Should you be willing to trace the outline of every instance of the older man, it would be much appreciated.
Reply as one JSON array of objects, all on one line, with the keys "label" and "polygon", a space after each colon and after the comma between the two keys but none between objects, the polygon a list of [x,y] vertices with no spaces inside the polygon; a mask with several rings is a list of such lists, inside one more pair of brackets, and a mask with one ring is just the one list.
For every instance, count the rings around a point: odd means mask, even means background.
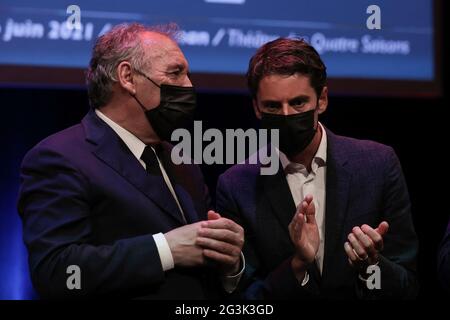
[{"label": "older man", "polygon": [[198,167],[191,165],[174,165],[170,159],[170,135],[175,128],[189,126],[195,106],[195,94],[188,76],[188,63],[173,38],[169,28],[149,28],[138,24],[118,26],[99,38],[95,45],[87,77],[89,96],[92,108],[81,123],[51,136],[41,142],[26,155],[21,168],[21,186],[18,205],[24,228],[24,240],[28,248],[31,276],[35,287],[42,297],[61,298],[102,296],[162,298],[169,299],[186,298],[191,299],[217,297],[223,285],[227,291],[231,291],[239,278],[240,253],[243,242],[243,229],[235,223],[208,209],[208,197],[202,175]]}]

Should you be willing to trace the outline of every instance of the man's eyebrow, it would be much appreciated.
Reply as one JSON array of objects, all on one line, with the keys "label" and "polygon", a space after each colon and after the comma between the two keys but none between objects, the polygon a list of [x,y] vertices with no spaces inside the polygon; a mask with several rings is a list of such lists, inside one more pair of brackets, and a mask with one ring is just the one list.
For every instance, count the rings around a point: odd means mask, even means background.
[{"label": "man's eyebrow", "polygon": [[305,102],[310,100],[310,97],[307,95],[301,95],[294,97],[288,100],[290,101],[287,102],[291,103],[297,100],[305,101]]},{"label": "man's eyebrow", "polygon": [[281,104],[281,102],[277,100],[273,100],[267,99],[269,100],[261,100],[261,104],[267,105],[268,104]]},{"label": "man's eyebrow", "polygon": [[177,69],[181,70],[185,70],[187,67],[184,63],[172,63],[174,64],[170,64],[167,66],[167,70],[173,70]]},{"label": "man's eyebrow", "polygon": [[[310,100],[310,96],[306,95],[299,95],[295,97],[289,99],[288,102],[291,103],[297,100],[308,101]],[[268,99],[264,100],[261,100],[262,105],[263,104],[272,103],[282,103],[278,100],[275,100]]]}]

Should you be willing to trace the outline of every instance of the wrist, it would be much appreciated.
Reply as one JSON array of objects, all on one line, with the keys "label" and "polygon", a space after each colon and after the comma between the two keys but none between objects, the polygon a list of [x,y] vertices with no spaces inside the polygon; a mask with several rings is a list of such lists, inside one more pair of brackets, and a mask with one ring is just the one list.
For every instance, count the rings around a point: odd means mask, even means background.
[{"label": "wrist", "polygon": [[294,274],[299,282],[302,282],[305,276],[305,272],[306,274],[308,264],[297,256],[298,255],[294,255],[291,261],[291,267],[294,273]]},{"label": "wrist", "polygon": [[243,253],[241,250],[239,260],[237,261],[235,265],[234,265],[226,271],[222,270],[222,274],[227,277],[233,277],[238,275],[242,273],[244,268],[245,268],[245,258]]},{"label": "wrist", "polygon": [[235,275],[239,272],[241,264],[239,260],[235,265],[231,266],[232,267],[225,268],[222,270],[222,274],[225,276],[231,276]]},{"label": "wrist", "polygon": [[369,275],[368,272],[368,268],[371,266],[378,266],[379,262],[378,258],[377,260],[368,260],[367,263],[364,264],[360,266],[358,270],[358,274],[361,280],[363,280],[367,279]]},{"label": "wrist", "polygon": [[173,234],[172,230],[164,234],[164,236],[166,240],[172,256],[174,266],[178,266],[179,262],[179,256],[177,248],[176,239],[175,235]]}]

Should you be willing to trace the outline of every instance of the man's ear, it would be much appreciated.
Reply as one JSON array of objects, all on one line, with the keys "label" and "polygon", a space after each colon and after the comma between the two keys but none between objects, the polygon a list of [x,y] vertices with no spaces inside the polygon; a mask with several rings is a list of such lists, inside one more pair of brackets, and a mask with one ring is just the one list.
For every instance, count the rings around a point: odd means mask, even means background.
[{"label": "man's ear", "polygon": [[136,86],[135,79],[133,76],[132,68],[129,62],[125,61],[122,61],[117,67],[117,76],[119,85],[125,90],[129,92],[132,96],[136,94]]},{"label": "man's ear", "polygon": [[256,116],[260,121],[262,117],[262,115],[258,107],[257,100],[257,98],[253,98],[252,102],[254,111]]},{"label": "man's ear", "polygon": [[319,98],[318,109],[318,113],[321,114],[326,111],[328,104],[328,89],[325,85],[325,87],[323,87],[321,94]]}]

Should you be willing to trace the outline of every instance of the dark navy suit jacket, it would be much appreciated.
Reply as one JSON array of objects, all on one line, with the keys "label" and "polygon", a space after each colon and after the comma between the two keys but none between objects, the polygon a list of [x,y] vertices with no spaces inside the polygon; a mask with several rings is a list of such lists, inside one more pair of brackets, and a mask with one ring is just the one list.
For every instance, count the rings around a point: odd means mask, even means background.
[{"label": "dark navy suit jacket", "polygon": [[[101,296],[142,297],[161,299],[192,299],[214,297],[218,290],[216,278],[211,269],[174,269],[164,273],[152,234],[163,233],[184,225],[181,215],[173,197],[161,191],[165,186],[162,178],[148,174],[117,134],[91,110],[79,124],[51,136],[38,144],[24,158],[21,169],[21,185],[18,204],[18,210],[23,221],[23,236],[29,252],[29,265],[33,284],[42,297],[56,298]],[[176,166],[172,164],[170,170],[177,195],[189,223],[205,219],[209,203],[207,191],[199,167],[192,165],[182,165]],[[66,272],[69,265],[78,265],[81,270],[81,290],[67,290],[66,281],[69,276]],[[163,157],[170,157],[170,144],[163,144]]]},{"label": "dark navy suit jacket", "polygon": [[439,268],[438,272],[441,283],[444,288],[450,293],[450,220],[441,246],[439,254],[438,260],[438,268]]},{"label": "dark navy suit jacket", "polygon": [[[328,143],[327,152],[325,232],[323,274],[320,274],[315,264],[309,268],[310,281],[303,287],[299,285],[289,264],[294,251],[288,232],[288,226],[296,210],[294,202],[281,163],[277,174],[269,176],[260,175],[260,164],[248,164],[236,165],[220,176],[217,188],[217,211],[234,219],[244,227],[246,234],[244,249],[246,260],[246,274],[242,280],[240,289],[246,298],[331,298],[335,299],[392,297],[401,298],[415,297],[417,290],[416,269],[417,241],[411,218],[410,203],[406,185],[399,162],[392,148],[374,142],[358,140],[335,135],[327,130]],[[344,244],[353,227],[367,224],[376,228],[383,219],[389,223],[390,228],[384,239],[385,245],[379,265],[381,273],[381,290],[369,290],[357,277],[357,273],[349,266],[344,249]]]}]

